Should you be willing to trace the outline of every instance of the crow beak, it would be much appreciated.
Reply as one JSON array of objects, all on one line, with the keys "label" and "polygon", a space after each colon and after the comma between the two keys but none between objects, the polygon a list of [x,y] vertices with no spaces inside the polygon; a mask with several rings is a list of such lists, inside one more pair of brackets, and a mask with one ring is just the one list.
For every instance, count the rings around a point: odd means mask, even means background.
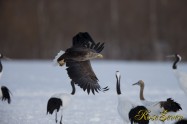
[{"label": "crow beak", "polygon": [[97,57],[99,58],[103,58],[103,55],[102,54],[98,54]]}]

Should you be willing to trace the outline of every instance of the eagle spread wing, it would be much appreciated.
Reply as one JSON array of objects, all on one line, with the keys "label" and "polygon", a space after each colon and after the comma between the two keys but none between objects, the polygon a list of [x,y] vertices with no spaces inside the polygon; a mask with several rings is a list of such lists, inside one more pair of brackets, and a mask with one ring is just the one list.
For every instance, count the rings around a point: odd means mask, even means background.
[{"label": "eagle spread wing", "polygon": [[[82,88],[83,88],[84,92],[86,89],[88,93],[89,94],[91,90],[94,95],[96,90],[96,92],[103,90],[101,91],[107,91],[109,87],[101,88],[98,82],[98,79],[95,74],[91,66],[90,60],[82,61],[76,61],[74,60],[70,61],[66,61],[67,72],[71,80],[76,84]],[[96,44],[87,32],[85,33],[80,33],[73,37],[73,46],[70,48],[73,48],[81,50],[82,48],[83,52],[85,49],[97,52],[98,53],[99,53],[103,50],[104,46],[104,43],[100,44],[100,42]]]},{"label": "eagle spread wing", "polygon": [[83,33],[79,32],[81,33],[79,33],[75,36],[73,38],[73,46],[72,46],[73,48],[77,47],[83,49],[88,49],[93,50],[98,53],[99,53],[103,50],[104,46],[104,43],[100,44],[100,42],[99,42],[96,44],[91,37],[87,32]]}]

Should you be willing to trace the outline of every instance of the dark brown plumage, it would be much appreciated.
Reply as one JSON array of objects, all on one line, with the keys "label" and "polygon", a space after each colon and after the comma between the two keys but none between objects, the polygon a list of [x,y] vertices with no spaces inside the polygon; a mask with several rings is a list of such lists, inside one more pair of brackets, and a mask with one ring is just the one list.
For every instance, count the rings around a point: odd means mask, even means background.
[{"label": "dark brown plumage", "polygon": [[62,55],[57,59],[58,63],[62,66],[67,62],[76,61],[84,61],[96,58],[102,58],[102,55],[99,53],[103,50],[104,46],[104,43],[100,44],[100,42],[96,44],[95,43],[92,39],[90,35],[86,32],[87,33],[80,33],[73,37],[73,43],[72,47],[68,48],[63,55]]},{"label": "dark brown plumage", "polygon": [[65,53],[58,58],[57,61],[61,67],[65,62],[66,64],[67,69],[66,69],[69,76],[72,81],[83,89],[84,91],[87,90],[88,94],[89,94],[91,90],[94,95],[96,90],[96,92],[101,91],[107,91],[108,89],[108,87],[102,88],[101,87],[98,82],[98,79],[95,74],[91,66],[90,59],[98,58],[103,56],[99,53],[103,50],[104,46],[104,43],[95,43],[91,37],[87,32],[84,33],[79,33],[75,36],[73,38],[73,43],[72,47],[66,50]]}]

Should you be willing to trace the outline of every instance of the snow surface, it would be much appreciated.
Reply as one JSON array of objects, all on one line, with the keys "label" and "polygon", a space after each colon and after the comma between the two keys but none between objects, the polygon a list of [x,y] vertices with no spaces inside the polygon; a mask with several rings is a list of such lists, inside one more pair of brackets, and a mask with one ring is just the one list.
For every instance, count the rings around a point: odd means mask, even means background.
[{"label": "snow surface", "polygon": [[[139,98],[139,86],[133,86],[131,85],[141,79],[145,82],[145,90],[144,95],[147,100],[154,101],[166,100],[167,98],[171,97],[182,105],[183,111],[177,113],[187,117],[187,97],[180,89],[177,80],[174,75],[171,67],[172,63],[170,62],[144,62],[122,61],[92,61],[92,65],[95,72],[100,81],[100,85],[104,87],[109,85],[110,90],[104,93],[102,92],[96,95],[88,94],[78,87],[76,87],[76,94],[71,104],[64,112],[63,120],[64,124],[124,124],[117,112],[117,97],[115,88],[116,82],[115,72],[118,70],[121,74],[121,86],[122,94],[126,95],[137,104],[141,104]],[[0,124],[55,124],[55,115],[47,115],[46,113],[47,101],[53,94],[62,92],[67,93],[71,92],[70,80],[66,72],[65,67],[54,66],[51,61],[3,61],[4,69],[0,84],[8,87],[11,91],[13,95],[11,104],[7,104],[7,102],[0,101]],[[187,71],[187,63],[181,63],[178,70]],[[167,124],[172,124],[170,120]]]}]

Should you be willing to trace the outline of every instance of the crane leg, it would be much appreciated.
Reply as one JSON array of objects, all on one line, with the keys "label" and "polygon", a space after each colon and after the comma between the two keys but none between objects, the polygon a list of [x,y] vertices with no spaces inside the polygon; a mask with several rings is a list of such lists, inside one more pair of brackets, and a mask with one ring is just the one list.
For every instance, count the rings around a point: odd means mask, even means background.
[{"label": "crane leg", "polygon": [[62,118],[63,116],[61,112],[61,115],[60,124],[62,124]]},{"label": "crane leg", "polygon": [[58,122],[57,117],[57,110],[56,112],[55,118],[56,124]]}]

